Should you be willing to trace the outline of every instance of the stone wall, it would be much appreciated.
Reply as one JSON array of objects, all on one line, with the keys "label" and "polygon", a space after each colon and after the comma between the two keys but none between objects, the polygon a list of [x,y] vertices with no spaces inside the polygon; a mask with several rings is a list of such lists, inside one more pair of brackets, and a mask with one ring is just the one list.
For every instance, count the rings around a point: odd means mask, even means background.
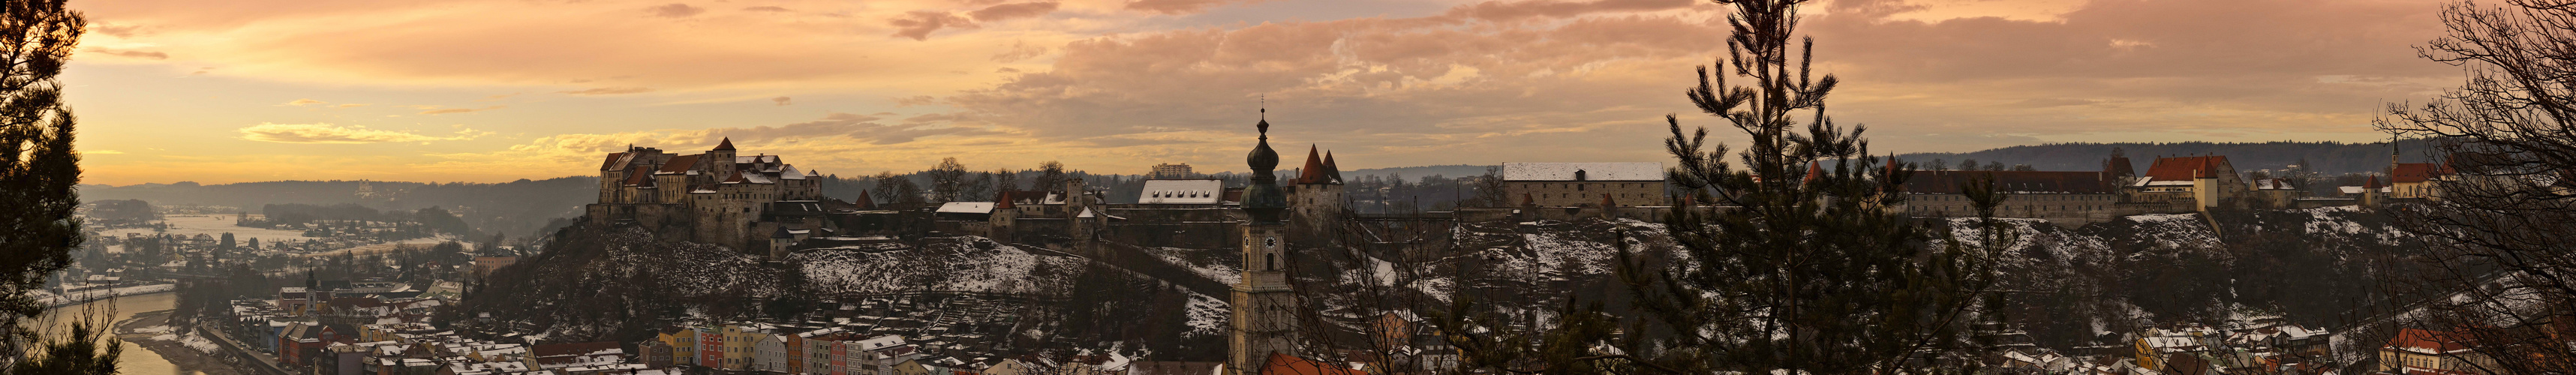
[{"label": "stone wall", "polygon": [[1660,181],[1506,181],[1505,188],[1508,204],[1522,204],[1525,196],[1531,203],[1543,207],[1594,206],[1599,204],[1605,194],[1620,206],[1663,206],[1667,204],[1665,200],[1665,183]]}]

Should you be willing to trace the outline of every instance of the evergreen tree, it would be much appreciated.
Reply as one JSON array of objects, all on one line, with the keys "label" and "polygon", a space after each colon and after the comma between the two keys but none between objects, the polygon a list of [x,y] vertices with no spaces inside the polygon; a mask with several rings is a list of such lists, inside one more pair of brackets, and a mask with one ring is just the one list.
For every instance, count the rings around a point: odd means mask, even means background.
[{"label": "evergreen tree", "polygon": [[80,203],[76,189],[80,179],[79,156],[74,150],[75,118],[62,101],[62,86],[58,80],[86,27],[84,15],[66,8],[63,0],[31,0],[0,3],[0,48],[12,52],[0,56],[0,211],[10,214],[0,218],[0,275],[8,276],[0,284],[0,335],[0,369],[11,373],[48,374],[112,374],[119,350],[113,338],[102,334],[103,320],[81,325],[64,336],[40,333],[30,327],[47,306],[29,294],[43,285],[47,276],[70,265],[72,250],[82,246],[81,221],[73,214]]},{"label": "evergreen tree", "polygon": [[[1706,143],[1707,127],[1686,134],[1677,116],[1668,116],[1667,149],[1678,161],[1668,177],[1696,200],[1736,207],[1722,210],[1678,209],[1665,220],[1682,254],[1639,254],[1622,248],[1617,275],[1636,295],[1635,307],[1647,316],[1616,341],[1624,354],[1586,352],[1594,356],[1554,355],[1550,358],[1624,359],[1604,366],[1692,373],[1860,373],[1919,367],[1965,344],[1961,334],[1977,305],[1994,302],[1993,278],[1979,249],[1935,246],[1922,224],[1888,208],[1904,203],[1903,183],[1915,170],[1903,163],[1870,155],[1862,126],[1842,128],[1825,113],[1826,95],[1840,83],[1833,75],[1812,78],[1812,37],[1792,49],[1798,8],[1813,0],[1713,0],[1732,9],[1728,56],[1718,60],[1716,73],[1703,66],[1687,96],[1701,111],[1745,132],[1752,142],[1741,153],[1729,155],[1729,147]],[[1610,341],[1605,337],[1573,340],[1578,343]],[[1731,86],[1730,76],[1751,81]]]}]

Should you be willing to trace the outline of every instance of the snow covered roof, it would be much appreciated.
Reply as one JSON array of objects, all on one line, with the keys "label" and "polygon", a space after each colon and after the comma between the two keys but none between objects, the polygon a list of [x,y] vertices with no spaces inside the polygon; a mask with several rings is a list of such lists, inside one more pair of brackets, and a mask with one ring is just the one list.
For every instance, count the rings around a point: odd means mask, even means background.
[{"label": "snow covered roof", "polygon": [[780,172],[780,178],[786,180],[801,180],[806,179],[806,175],[791,165],[785,166],[782,172]]},{"label": "snow covered roof", "polygon": [[[2341,193],[2346,194],[2361,194],[2365,189],[2361,186],[2339,186],[2338,188]],[[2393,191],[2388,187],[2382,187],[2378,190],[2383,193],[2389,192]]]},{"label": "snow covered roof", "polygon": [[2284,179],[2278,179],[2268,178],[2254,180],[2255,189],[2260,190],[2296,190],[2288,180]]},{"label": "snow covered roof", "polygon": [[941,205],[935,212],[938,213],[961,213],[988,214],[992,212],[994,203],[990,202],[949,202]]},{"label": "snow covered roof", "polygon": [[1224,192],[1224,184],[1222,180],[1208,179],[1190,179],[1186,180],[1146,180],[1138,201],[1142,204],[1214,204],[1221,203]]},{"label": "snow covered roof", "polygon": [[1663,181],[1665,176],[1664,171],[1659,162],[1607,162],[1603,163],[1503,163],[1503,178],[1508,181]]}]

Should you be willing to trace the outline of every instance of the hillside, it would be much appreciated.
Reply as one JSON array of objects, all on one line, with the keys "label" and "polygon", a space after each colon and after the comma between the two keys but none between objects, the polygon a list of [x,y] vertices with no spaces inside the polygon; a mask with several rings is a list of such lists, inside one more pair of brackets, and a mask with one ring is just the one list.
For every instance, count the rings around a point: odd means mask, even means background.
[{"label": "hillside", "polygon": [[[1955,168],[1961,161],[1973,159],[1980,164],[1999,162],[2005,165],[2028,164],[2039,170],[2062,171],[2098,171],[2113,149],[2118,147],[2133,161],[2135,170],[2143,172],[2159,156],[2225,155],[2239,171],[2270,169],[2279,170],[2305,159],[2312,163],[2311,169],[2325,175],[2382,171],[2387,167],[2392,149],[2385,143],[2298,142],[2222,143],[2215,142],[2133,143],[2074,143],[2016,146],[1961,153],[1912,153],[1896,155],[1901,159],[1922,164],[1939,158]],[[2429,142],[2418,138],[2398,142],[2405,162],[2426,162],[2435,160],[2428,153],[2434,150]]]}]

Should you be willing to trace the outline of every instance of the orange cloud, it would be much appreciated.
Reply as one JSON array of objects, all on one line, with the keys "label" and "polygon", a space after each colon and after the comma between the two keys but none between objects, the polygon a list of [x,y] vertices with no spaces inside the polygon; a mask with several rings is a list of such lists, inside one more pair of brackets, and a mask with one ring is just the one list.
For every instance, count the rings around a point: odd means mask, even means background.
[{"label": "orange cloud", "polygon": [[398,142],[419,142],[469,140],[493,133],[466,129],[459,131],[457,136],[441,137],[421,135],[409,132],[368,129],[362,126],[341,126],[329,124],[279,124],[267,123],[238,129],[243,139],[255,141],[283,143],[334,144],[356,144]]}]

